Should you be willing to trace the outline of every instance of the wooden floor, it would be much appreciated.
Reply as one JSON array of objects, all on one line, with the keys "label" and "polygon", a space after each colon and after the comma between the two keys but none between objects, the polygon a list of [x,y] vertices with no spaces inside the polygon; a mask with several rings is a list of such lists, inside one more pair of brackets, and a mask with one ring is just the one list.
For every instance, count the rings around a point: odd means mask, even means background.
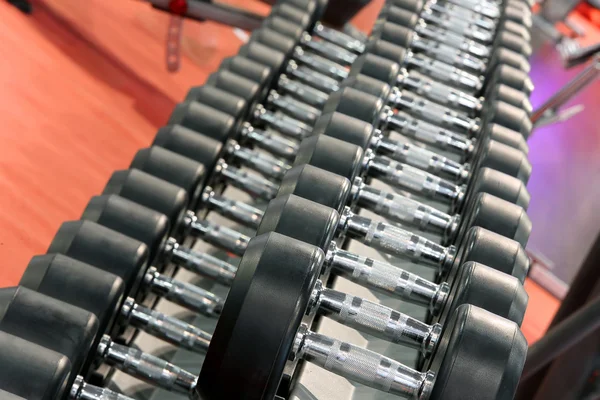
[{"label": "wooden floor", "polygon": [[[78,218],[90,197],[99,193],[113,170],[127,167],[136,150],[149,144],[158,127],[165,123],[175,104],[182,99],[190,86],[201,84],[209,73],[215,70],[222,58],[234,54],[242,42],[233,30],[210,22],[200,23],[185,21],[182,64],[179,73],[167,73],[164,61],[164,44],[169,16],[150,8],[146,3],[130,0],[60,0],[62,1],[34,1],[35,13],[26,17],[4,1],[0,1],[0,196],[0,287],[16,284],[30,258],[45,251],[58,227],[63,221]],[[531,342],[543,333],[558,303],[541,288],[528,281],[530,305],[523,331]],[[365,30],[371,25],[383,1],[378,0],[362,12],[354,23]],[[255,1],[229,1],[261,13],[269,12],[265,5]]]}]

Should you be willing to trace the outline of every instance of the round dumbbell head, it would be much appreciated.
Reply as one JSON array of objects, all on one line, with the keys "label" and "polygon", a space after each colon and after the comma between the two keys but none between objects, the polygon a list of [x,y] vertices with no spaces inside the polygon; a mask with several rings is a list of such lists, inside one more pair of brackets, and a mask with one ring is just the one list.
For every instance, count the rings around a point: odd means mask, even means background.
[{"label": "round dumbbell head", "polygon": [[71,365],[67,357],[44,347],[4,332],[0,332],[0,387],[9,392],[27,399],[51,400],[65,397],[69,390],[68,379],[71,372]]},{"label": "round dumbbell head", "polygon": [[510,66],[508,65],[498,65],[498,67],[494,69],[493,73],[490,78],[486,80],[486,84],[484,88],[494,86],[499,84],[503,84],[523,92],[529,97],[534,88],[533,84],[528,73]]},{"label": "round dumbbell head", "polygon": [[311,12],[312,6],[307,4],[307,7],[300,7],[296,4],[291,4],[287,2],[279,2],[272,7],[269,15],[275,15],[283,18],[291,22],[300,26],[305,30],[309,30],[311,25],[313,21],[313,12]]},{"label": "round dumbbell head", "polygon": [[279,76],[285,68],[288,60],[285,54],[257,41],[250,41],[239,49],[238,54],[270,68],[274,76]]},{"label": "round dumbbell head", "polygon": [[171,224],[172,229],[177,230],[183,222],[188,205],[188,198],[185,190],[168,182],[136,169],[115,171],[111,176],[102,194],[108,195],[113,194],[118,195],[122,197],[161,213],[167,216]]},{"label": "round dumbbell head", "polygon": [[525,210],[521,207],[517,205],[501,199],[487,193],[479,193],[475,198],[474,202],[467,207],[463,213],[464,219],[458,236],[461,237],[468,228],[474,226],[478,226],[513,240],[525,247],[527,243],[531,230],[532,224]]},{"label": "round dumbbell head", "polygon": [[415,32],[413,29],[404,26],[389,22],[386,22],[377,26],[378,32],[373,31],[373,34],[378,35],[381,40],[387,41],[392,43],[398,46],[405,47],[405,48],[409,47],[413,39]]},{"label": "round dumbbell head", "polygon": [[381,40],[377,36],[372,36],[367,42],[365,48],[365,52],[374,54],[392,61],[402,65],[406,56],[407,52],[405,48],[389,42]]},{"label": "round dumbbell head", "polygon": [[365,53],[361,55],[353,65],[352,68],[360,68],[359,73],[386,83],[393,86],[397,83],[398,76],[400,73],[400,65],[390,60],[371,53]]},{"label": "round dumbbell head", "polygon": [[449,334],[444,335],[428,367],[437,373],[429,399],[462,399],[473,398],[474,393],[478,399],[495,400],[513,398],[524,365],[527,348],[527,343],[518,326],[513,322],[497,316],[480,308],[470,305],[462,305],[457,309],[444,328]]},{"label": "round dumbbell head", "polygon": [[486,88],[485,98],[492,99],[505,102],[514,106],[522,110],[527,113],[527,115],[531,116],[533,109],[529,96],[524,93],[524,92],[503,84],[502,84]]},{"label": "round dumbbell head", "polygon": [[473,196],[477,193],[485,192],[518,205],[527,210],[530,199],[530,195],[522,181],[516,178],[490,168],[483,167],[478,172],[470,186],[470,196],[468,196],[464,203],[468,205],[471,201],[469,197]]},{"label": "round dumbbell head", "polygon": [[204,166],[188,158],[159,146],[153,146],[138,151],[129,167],[131,169],[137,169],[183,188],[188,194],[190,204],[192,209],[195,209],[202,193],[205,181],[207,177]]},{"label": "round dumbbell head", "polygon": [[385,18],[388,22],[406,27],[406,28],[413,29],[416,25],[418,23],[419,17],[418,13],[404,9],[394,5],[393,3],[386,3],[382,9],[380,16],[381,18]]},{"label": "round dumbbell head", "polygon": [[305,242],[318,247],[325,251],[329,246],[335,235],[340,220],[339,215],[336,210],[294,195],[286,195],[275,198],[271,201],[266,209],[256,234],[260,235],[265,233],[274,232]]},{"label": "round dumbbell head", "polygon": [[[88,311],[94,314],[98,321],[98,332],[102,333],[117,334],[120,328],[114,324],[119,315],[119,310],[125,295],[125,283],[118,276],[104,271],[91,265],[60,254],[48,254],[40,256],[36,256],[31,259],[19,283],[23,287],[27,288]],[[96,338],[92,348],[96,347],[101,337],[100,333]],[[81,368],[87,371],[91,359]]]},{"label": "round dumbbell head", "polygon": [[86,374],[80,371],[91,351],[94,339],[98,333],[99,322],[95,315],[85,310],[24,287],[0,288],[0,331],[6,332],[69,357],[73,372],[68,381],[69,386],[72,384],[77,374]]},{"label": "round dumbbell head", "polygon": [[259,84],[260,87],[267,89],[271,87],[271,81],[275,76],[271,69],[267,66],[243,56],[239,55],[226,58],[220,63],[219,70],[227,70],[251,80]]},{"label": "round dumbbell head", "polygon": [[[392,87],[386,83],[362,74],[357,75],[349,78],[344,82],[344,86],[348,86],[355,90],[372,96],[381,101],[383,106],[392,93]],[[374,109],[374,113],[377,115],[377,119],[380,115],[381,109]],[[356,108],[353,108],[348,111],[352,111],[356,112]],[[370,100],[374,102],[375,98]]]},{"label": "round dumbbell head", "polygon": [[328,0],[319,0],[315,1],[311,0],[291,0],[289,1],[281,2],[278,4],[288,4],[305,11],[307,13],[312,17],[313,22],[321,20],[326,9],[328,4]]},{"label": "round dumbbell head", "polygon": [[125,198],[115,195],[103,195],[93,197],[88,204],[82,215],[81,219],[92,221],[108,228],[145,243],[149,249],[149,258],[152,262],[162,255],[159,254],[163,248],[168,236],[170,230],[169,221],[166,215],[160,213]]},{"label": "round dumbbell head", "polygon": [[527,157],[524,153],[517,149],[494,140],[488,140],[480,146],[476,164],[476,168],[487,167],[516,178],[527,184],[531,173],[532,167]]},{"label": "round dumbbell head", "polygon": [[526,155],[529,151],[529,146],[528,146],[525,138],[519,133],[500,125],[496,124],[485,124],[481,133],[481,136],[487,137],[500,143],[502,143],[517,149]]},{"label": "round dumbbell head", "polygon": [[[353,87],[346,86],[331,94],[322,111],[323,114],[328,114],[333,112],[337,112],[348,115],[376,126],[379,121],[384,105],[383,98],[377,97],[364,92]],[[363,78],[368,79],[377,86],[380,83],[389,88],[389,86],[371,78],[365,77]],[[346,82],[350,85],[358,81],[353,79]]]},{"label": "round dumbbell head", "polygon": [[360,147],[325,135],[319,135],[306,138],[301,143],[293,166],[298,166],[304,164],[308,164],[342,176],[353,182],[361,170],[364,153]]},{"label": "round dumbbell head", "polygon": [[223,142],[237,134],[237,124],[235,118],[210,106],[194,101],[177,104],[169,120],[168,125],[180,125]]},{"label": "round dumbbell head", "polygon": [[126,291],[135,297],[143,280],[148,260],[148,247],[143,243],[112,230],[90,221],[70,221],[62,224],[51,243],[47,253],[60,253],[75,259],[92,265],[105,271],[116,275],[123,279],[126,285]]},{"label": "round dumbbell head", "polygon": [[152,144],[156,146],[162,147],[204,165],[206,176],[212,176],[214,168],[221,155],[223,148],[222,142],[218,140],[179,125],[171,125],[160,128]]},{"label": "round dumbbell head", "polygon": [[313,128],[311,135],[326,135],[352,144],[360,147],[364,150],[368,149],[372,142],[372,138],[376,130],[373,126],[361,120],[339,112],[331,112],[320,116]]},{"label": "round dumbbell head", "polygon": [[456,308],[464,304],[470,304],[483,309],[521,325],[528,304],[528,295],[523,286],[517,278],[475,262],[468,262],[462,265],[453,283],[452,288],[444,307],[436,321],[443,324]]},{"label": "round dumbbell head", "polygon": [[[256,104],[262,101],[266,93],[267,89],[254,80],[247,78],[243,74],[239,74],[229,70],[220,70],[210,75],[205,84],[205,85],[215,87],[228,93],[230,93],[240,97],[246,102],[247,112],[251,112]],[[233,114],[227,113],[239,119],[245,119],[243,115]],[[212,107],[217,108],[210,103],[203,103]],[[230,109],[233,106],[229,105]]]},{"label": "round dumbbell head", "polygon": [[532,54],[532,48],[530,44],[527,39],[521,36],[506,30],[498,30],[494,42],[495,46],[500,46],[513,51],[517,53],[521,54],[525,57],[529,58]]},{"label": "round dumbbell head", "polygon": [[238,125],[242,122],[243,117],[246,116],[249,110],[247,102],[241,97],[219,88],[215,86],[207,85],[203,85],[194,87],[188,91],[184,102],[198,102],[211,107],[227,114],[239,120]]},{"label": "round dumbbell head", "polygon": [[530,72],[531,67],[529,61],[521,54],[511,50],[502,47],[498,48],[493,52],[491,57],[487,64],[487,75],[489,76],[494,74],[496,69],[500,66],[504,65],[512,67],[527,74]]},{"label": "round dumbbell head", "polygon": [[526,277],[530,264],[529,258],[521,245],[517,242],[487,230],[480,227],[472,227],[466,234],[461,247],[462,251],[454,258],[454,264],[450,272],[452,276],[456,274],[459,266],[466,262],[471,261],[477,262],[499,271],[515,277],[522,283]]},{"label": "round dumbbell head", "polygon": [[210,344],[198,381],[197,394],[203,398],[274,398],[297,333],[308,306],[311,293],[316,283],[324,258],[322,250],[308,244],[273,232],[252,238],[241,261]]},{"label": "round dumbbell head", "polygon": [[527,139],[532,131],[533,127],[530,117],[526,111],[522,109],[502,101],[498,101],[493,104],[494,105],[485,109],[484,118],[485,123],[496,123],[505,127],[511,129],[520,133]]},{"label": "round dumbbell head", "polygon": [[287,60],[291,57],[297,43],[293,38],[281,34],[276,31],[265,26],[264,26],[254,31],[253,32],[249,40],[258,42],[263,44],[274,50],[278,51],[284,54]]},{"label": "round dumbbell head", "polygon": [[263,25],[285,36],[293,39],[297,42],[299,42],[305,30],[302,26],[291,21],[282,16],[272,13],[263,21]]},{"label": "round dumbbell head", "polygon": [[426,3],[422,0],[389,0],[388,3],[400,8],[411,11],[417,13],[421,11],[425,4]]},{"label": "round dumbbell head", "polygon": [[349,180],[342,176],[308,164],[303,164],[292,168],[286,172],[281,182],[277,196],[281,196],[292,194],[326,206],[335,209],[339,214],[350,199],[352,185]]}]

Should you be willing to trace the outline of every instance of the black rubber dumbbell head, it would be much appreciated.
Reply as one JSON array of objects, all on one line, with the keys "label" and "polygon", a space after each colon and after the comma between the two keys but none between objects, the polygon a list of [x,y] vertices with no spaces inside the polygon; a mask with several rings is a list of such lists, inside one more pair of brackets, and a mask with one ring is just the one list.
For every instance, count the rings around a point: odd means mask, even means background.
[{"label": "black rubber dumbbell head", "polygon": [[162,147],[157,146],[153,146],[148,148],[144,148],[138,151],[130,165],[129,168],[138,169],[156,177],[172,183],[184,189],[188,194],[192,210],[196,207],[201,195],[207,176],[203,165]]},{"label": "black rubber dumbbell head", "polygon": [[388,59],[371,53],[365,53],[358,57],[356,62],[353,64],[352,69],[357,69],[359,73],[370,77],[391,85],[396,85],[398,77],[400,73],[400,66],[399,64]]},{"label": "black rubber dumbbell head", "polygon": [[238,123],[232,116],[200,102],[193,101],[178,104],[175,108],[168,122],[168,125],[180,125],[223,142],[231,138],[237,134]]},{"label": "black rubber dumbbell head", "polygon": [[86,374],[81,369],[86,362],[92,349],[95,337],[98,333],[99,322],[95,315],[85,310],[24,287],[12,287],[0,289],[0,331],[6,332],[64,355],[69,358],[73,372],[66,383],[70,387],[78,374]]},{"label": "black rubber dumbbell head", "polygon": [[391,0],[387,3],[401,8],[407,10],[417,13],[421,11],[425,4],[426,3],[422,0]]},{"label": "black rubber dumbbell head", "polygon": [[481,143],[478,153],[474,168],[488,167],[516,178],[527,184],[531,174],[532,168],[531,164],[528,159],[526,154],[515,148],[493,140],[486,140],[485,143]]},{"label": "black rubber dumbbell head", "polygon": [[466,234],[460,247],[460,251],[454,259],[448,280],[453,280],[455,276],[460,269],[459,266],[466,262],[471,261],[477,262],[499,271],[515,277],[522,283],[526,277],[530,264],[529,258],[521,245],[517,242],[480,227],[472,227]]},{"label": "black rubber dumbbell head", "polygon": [[70,389],[67,385],[69,376],[71,372],[71,365],[67,357],[44,347],[27,341],[18,337],[4,332],[0,332],[0,387],[9,392],[27,399],[51,400],[65,396]]},{"label": "black rubber dumbbell head", "polygon": [[322,135],[307,137],[301,143],[293,166],[308,164],[342,176],[353,182],[360,172],[362,165],[364,154],[361,148],[346,142],[341,141],[332,137]]},{"label": "black rubber dumbbell head", "polygon": [[297,25],[301,26],[304,31],[309,30],[314,21],[313,20],[314,16],[313,13],[315,10],[312,5],[307,4],[307,7],[298,7],[298,4],[289,3],[287,2],[279,2],[271,8],[269,15],[279,16]]},{"label": "black rubber dumbbell head", "polygon": [[[324,107],[322,113],[327,114],[334,112],[350,115],[356,118],[369,123],[374,126],[379,122],[384,105],[383,99],[387,99],[387,97],[379,97],[375,95],[371,95],[353,87],[346,86],[331,94]],[[354,84],[358,85],[362,82],[366,80],[373,84],[378,93],[385,94],[383,90],[381,92],[377,89],[381,88],[385,90],[391,88],[382,82],[363,76],[364,79],[352,79],[347,82],[348,85]]]},{"label": "black rubber dumbbell head", "polygon": [[347,204],[350,199],[352,186],[349,180],[342,176],[308,164],[302,164],[288,170],[281,181],[277,197],[292,194],[335,209],[338,213],[342,212],[343,207]]},{"label": "black rubber dumbbell head", "polygon": [[[62,224],[53,239],[48,249],[48,253],[60,253],[80,261],[91,264],[105,271],[116,275],[123,279],[126,285],[126,291],[135,297],[143,281],[148,259],[148,247],[141,242],[90,221],[69,221]],[[139,296],[143,295],[140,290]]]},{"label": "black rubber dumbbell head", "polygon": [[[429,365],[430,369],[437,372],[430,399],[473,398],[474,393],[478,399],[495,400],[513,398],[524,366],[527,349],[527,342],[517,325],[480,308],[469,305],[461,305],[445,326],[445,331],[452,333],[443,336],[436,352]],[[482,374],[483,370],[491,373]]]},{"label": "black rubber dumbbell head", "polygon": [[[119,333],[120,327],[115,325],[115,321],[119,316],[119,310],[124,299],[126,287],[124,281],[116,275],[64,255],[55,253],[32,257],[19,283],[22,286],[93,313],[99,321],[98,332],[106,333],[112,336]],[[83,366],[83,370],[87,370],[93,360],[89,359],[87,364]],[[96,347],[102,335],[98,335],[92,347]]]},{"label": "black rubber dumbbell head", "polygon": [[341,112],[322,113],[312,130],[311,135],[326,135],[352,144],[360,147],[364,150],[368,150],[372,142],[372,138],[376,131],[373,125],[364,122]]},{"label": "black rubber dumbbell head", "polygon": [[[224,90],[212,85],[206,84],[207,85],[196,86],[189,90],[183,103],[195,101],[205,105],[209,105],[213,108],[226,113],[231,116],[238,117],[246,116],[249,110],[248,103],[242,97],[232,94],[226,90]],[[239,121],[238,125],[242,123],[244,121]]]},{"label": "black rubber dumbbell head", "polygon": [[[262,101],[268,89],[256,81],[246,77],[244,74],[239,74],[229,70],[220,70],[210,75],[205,84],[206,86],[213,86],[226,92],[240,97],[246,102],[247,112],[251,112],[258,103]],[[218,109],[222,109],[217,104],[214,106],[210,103],[203,103]],[[238,114],[227,113],[230,115],[238,116]],[[238,117],[243,119],[243,114]]]},{"label": "black rubber dumbbell head", "polygon": [[176,228],[183,221],[188,204],[188,197],[186,191],[182,188],[168,182],[136,169],[130,169],[116,171],[112,174],[102,194],[115,194],[140,204],[153,210],[156,210],[166,215],[172,225],[172,228]]},{"label": "black rubber dumbbell head", "polygon": [[170,230],[170,225],[167,216],[125,198],[114,194],[106,195],[94,196],[87,205],[81,217],[82,220],[89,220],[147,244],[149,250],[149,260],[156,260],[164,246]]},{"label": "black rubber dumbbell head", "polygon": [[303,198],[293,195],[286,195],[275,198],[271,201],[266,209],[256,234],[261,235],[265,233],[274,232],[296,239],[320,248],[324,251],[328,248],[336,233],[336,230],[339,223],[339,214],[333,209]]},{"label": "black rubber dumbbell head", "polygon": [[272,13],[264,20],[263,25],[285,36],[293,39],[297,42],[299,42],[302,36],[306,31],[304,27],[291,21],[282,16],[277,15]]},{"label": "black rubber dumbbell head", "polygon": [[201,398],[271,398],[275,396],[295,338],[309,303],[310,295],[316,283],[324,258],[323,252],[318,248],[276,233],[269,233],[252,238],[238,268],[238,270],[213,336],[198,381],[197,392]]},{"label": "black rubber dumbbell head", "polygon": [[223,142],[179,125],[170,125],[160,128],[152,144],[164,148],[200,163],[204,166],[206,173],[208,177],[212,176],[215,166],[223,150]]},{"label": "black rubber dumbbell head", "polygon": [[521,325],[528,304],[528,295],[520,281],[515,277],[496,270],[479,263],[469,261],[462,265],[450,291],[446,305],[438,317],[434,321],[444,323],[457,307],[463,304],[470,304],[488,311]]},{"label": "black rubber dumbbell head", "polygon": [[220,65],[219,70],[227,70],[244,77],[250,79],[259,84],[260,88],[270,88],[272,80],[276,77],[271,68],[270,68],[260,63],[240,55],[224,58]]},{"label": "black rubber dumbbell head", "polygon": [[[527,210],[530,200],[530,195],[522,181],[516,178],[490,168],[483,167],[479,170],[474,178],[469,195],[474,195],[477,193],[485,192],[518,205]],[[463,204],[469,204],[470,200],[468,195]]]},{"label": "black rubber dumbbell head", "polygon": [[485,91],[487,87],[491,87],[499,84],[503,84],[523,92],[528,96],[530,95],[534,88],[533,84],[528,73],[510,66],[508,65],[499,65],[493,72],[489,79],[486,80],[483,90]]},{"label": "black rubber dumbbell head", "polygon": [[496,124],[485,124],[482,129],[483,136],[486,136],[493,140],[507,145],[520,150],[523,154],[528,154],[529,150],[526,140],[523,135],[517,132],[500,125]]},{"label": "black rubber dumbbell head", "polygon": [[505,127],[521,133],[526,140],[528,138],[533,128],[533,125],[529,116],[526,111],[515,106],[502,101],[494,103],[493,107],[486,108],[483,118],[484,123],[496,123]]},{"label": "black rubber dumbbell head", "polygon": [[250,41],[239,49],[238,54],[251,60],[259,63],[270,68],[274,76],[276,77],[283,73],[287,65],[288,60],[285,54],[257,41]]}]

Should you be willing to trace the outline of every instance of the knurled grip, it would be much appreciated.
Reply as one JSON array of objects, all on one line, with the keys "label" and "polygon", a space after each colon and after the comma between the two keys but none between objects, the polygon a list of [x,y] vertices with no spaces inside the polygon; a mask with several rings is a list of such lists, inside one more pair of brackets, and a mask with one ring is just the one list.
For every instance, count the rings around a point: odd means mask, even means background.
[{"label": "knurled grip", "polygon": [[[166,299],[203,315],[211,317],[216,317],[220,314],[224,301],[223,299],[199,287],[189,283],[179,281],[161,274],[155,273],[152,277],[151,284],[155,292],[157,292]],[[220,281],[232,282],[235,272],[228,274],[228,278]],[[216,272],[210,275],[217,275]]]},{"label": "knurled grip", "polygon": [[326,27],[322,23],[317,23],[312,33],[321,38],[344,48],[349,49],[359,54],[363,53],[365,50],[365,45],[362,41],[351,36],[334,29]]},{"label": "knurled grip", "polygon": [[402,195],[389,193],[378,190],[368,186],[364,186],[360,191],[358,195],[358,204],[359,206],[373,211],[384,218],[410,226],[416,227],[420,230],[434,233],[443,234],[454,228],[456,218],[440,211],[437,209]]},{"label": "knurled grip", "polygon": [[346,277],[352,281],[377,292],[382,292],[411,303],[429,307],[433,310],[438,309],[441,303],[445,301],[448,289],[445,283],[438,285],[393,265],[368,258],[342,250],[335,250],[331,260],[331,266],[337,273]]},{"label": "knurled grip", "polygon": [[326,104],[329,95],[300,82],[291,80],[286,75],[281,75],[278,81],[278,85],[279,89],[296,96],[306,103],[314,107],[321,108]]},{"label": "knurled grip", "polygon": [[480,105],[478,99],[473,96],[468,95],[450,86],[442,84],[427,77],[415,71],[411,71],[402,79],[401,83],[412,91],[433,101],[452,107],[460,109],[466,109],[470,112],[477,110]]},{"label": "knurled grip", "polygon": [[304,337],[303,345],[301,350],[305,359],[310,362],[348,379],[376,389],[410,399],[427,399],[427,394],[423,395],[424,390],[433,379],[433,374],[429,372],[421,373],[405,366],[389,358],[366,349],[312,332],[308,332]]},{"label": "knurled grip", "polygon": [[451,202],[455,201],[460,194],[460,188],[451,182],[411,166],[380,157],[375,157],[369,165],[370,169],[375,170],[373,176],[397,188],[415,193],[431,199],[437,199]]},{"label": "knurled grip", "polygon": [[118,369],[123,372],[152,385],[155,385],[163,389],[180,393],[190,394],[196,385],[196,375],[188,372],[166,361],[136,349],[114,343],[109,336],[104,335],[98,348],[99,356],[108,364]]},{"label": "knurled grip", "polygon": [[302,140],[310,131],[310,127],[300,121],[282,114],[277,113],[277,114],[259,107],[255,113],[255,118],[262,122],[267,124],[281,133],[282,135],[290,137],[296,140]]},{"label": "knurled grip", "polygon": [[234,151],[232,152],[235,157],[240,160],[246,166],[258,172],[267,177],[277,179],[281,179],[285,173],[290,167],[288,164],[280,160],[262,152],[241,147],[239,147]]},{"label": "knurled grip", "polygon": [[286,138],[278,134],[261,130],[254,128],[248,124],[246,124],[242,133],[242,135],[246,137],[254,143],[258,147],[274,155],[287,159],[294,159],[298,150],[298,144],[294,141]]},{"label": "knurled grip", "polygon": [[422,350],[427,346],[435,347],[436,343],[430,343],[437,339],[429,335],[430,326],[407,315],[398,312],[386,306],[372,302],[362,298],[326,288],[319,293],[319,312],[340,323],[360,331],[391,342]]},{"label": "knurled grip", "polygon": [[270,200],[276,196],[278,190],[278,186],[270,181],[256,175],[252,175],[245,171],[240,171],[239,169],[228,166],[224,167],[221,163],[221,175],[226,178],[227,182],[233,186],[261,199]]},{"label": "knurled grip", "polygon": [[271,92],[268,99],[269,103],[296,119],[303,122],[311,125],[311,126],[315,124],[321,113],[318,109],[296,99],[288,95],[280,95],[275,92]]},{"label": "knurled grip", "polygon": [[332,43],[321,41],[316,41],[311,38],[309,34],[305,34],[300,42],[302,44],[307,48],[319,54],[326,55],[329,59],[342,65],[352,65],[356,60],[358,56],[355,54]]},{"label": "knurled grip", "polygon": [[336,77],[338,80],[342,80],[348,77],[348,72],[343,66],[325,58],[315,54],[308,54],[300,47],[296,47],[294,54],[294,58],[297,63],[301,63],[309,66],[313,69],[329,76]]},{"label": "knurled grip", "polygon": [[473,146],[472,141],[465,135],[456,133],[452,131],[418,119],[404,112],[398,112],[389,122],[392,129],[408,137],[416,140],[422,143],[429,144],[436,148],[464,156],[470,152]]},{"label": "knurled grip", "polygon": [[339,90],[339,82],[336,80],[314,70],[305,65],[297,65],[293,63],[288,65],[286,73],[295,78],[309,84],[313,87],[326,93],[330,93]]},{"label": "knurled grip", "polygon": [[242,234],[232,229],[222,226],[214,224],[205,220],[194,221],[192,225],[192,233],[198,238],[210,244],[240,256],[244,254],[250,240],[248,236]]},{"label": "knurled grip", "polygon": [[158,338],[176,346],[201,354],[205,354],[210,343],[211,335],[192,325],[184,322],[178,319],[137,304],[129,304],[130,307],[129,318],[133,325]]},{"label": "knurled grip", "polygon": [[442,82],[454,85],[471,94],[479,91],[482,87],[482,83],[478,77],[441,61],[435,60],[423,55],[418,54],[412,56],[412,58],[408,60],[412,65],[416,65],[421,71]]}]

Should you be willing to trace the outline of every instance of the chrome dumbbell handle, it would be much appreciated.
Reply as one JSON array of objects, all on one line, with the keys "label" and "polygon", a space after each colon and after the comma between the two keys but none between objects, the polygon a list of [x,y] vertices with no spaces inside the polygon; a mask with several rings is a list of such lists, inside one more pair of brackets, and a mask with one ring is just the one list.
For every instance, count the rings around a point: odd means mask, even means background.
[{"label": "chrome dumbbell handle", "polygon": [[364,217],[356,215],[347,208],[343,212],[340,224],[341,224],[344,231],[349,237],[360,241],[369,246],[394,256],[408,259],[414,262],[437,267],[445,271],[451,264],[454,258],[456,251],[455,246],[444,247],[430,240],[398,227],[381,222],[374,221]]},{"label": "chrome dumbbell handle", "polygon": [[321,108],[323,107],[329,97],[328,94],[297,81],[291,80],[284,74],[281,74],[278,80],[278,85],[279,89],[294,96],[299,98],[302,101],[314,107]]},{"label": "chrome dumbbell handle", "polygon": [[466,181],[469,175],[470,168],[469,164],[461,164],[439,154],[431,151],[423,147],[416,145],[406,138],[402,137],[396,140],[392,140],[382,137],[377,143],[375,150],[379,154],[400,162],[407,164],[422,170],[452,181],[462,183]]},{"label": "chrome dumbbell handle", "polygon": [[313,69],[326,75],[341,80],[345,79],[348,75],[347,70],[339,64],[313,53],[308,53],[298,45],[294,50],[293,56],[296,62],[302,64],[306,65]]},{"label": "chrome dumbbell handle", "polygon": [[288,95],[281,95],[275,91],[272,90],[269,94],[267,99],[267,103],[290,115],[294,119],[301,121],[310,125],[314,125],[321,113],[318,109],[302,102]]},{"label": "chrome dumbbell handle", "polygon": [[368,301],[368,300],[331,289],[322,287],[322,283],[318,282],[313,295],[313,307],[320,313],[344,325],[390,342],[420,349],[425,355],[430,354],[437,345],[441,331],[440,324],[428,325],[407,315],[398,312],[386,306]]},{"label": "chrome dumbbell handle", "polygon": [[103,361],[125,373],[150,384],[155,385],[166,390],[190,395],[197,384],[197,376],[157,357],[148,354],[136,349],[114,343],[108,335],[104,335],[101,340],[97,350],[97,354]]},{"label": "chrome dumbbell handle", "polygon": [[423,37],[443,43],[479,58],[484,59],[489,57],[491,53],[490,49],[484,45],[473,40],[468,39],[461,35],[447,29],[441,29],[432,25],[427,24],[424,20],[421,19],[422,22],[417,24],[415,27],[416,32]]},{"label": "chrome dumbbell handle", "polygon": [[461,155],[466,158],[474,152],[475,148],[474,142],[465,135],[453,131],[416,118],[405,112],[398,112],[387,117],[386,122],[386,127],[412,139],[452,153]]},{"label": "chrome dumbbell handle", "polygon": [[243,255],[251,238],[234,230],[205,220],[201,220],[187,216],[186,226],[189,226],[189,231],[191,235],[212,245],[229,251],[239,256]]},{"label": "chrome dumbbell handle", "polygon": [[309,67],[307,65],[299,64],[292,60],[287,64],[285,72],[288,76],[295,78],[310,85],[311,86],[326,93],[330,93],[339,90],[339,82],[335,79],[320,73]]},{"label": "chrome dumbbell handle", "polygon": [[311,127],[295,119],[285,115],[271,112],[271,111],[265,109],[261,104],[255,107],[253,114],[253,118],[258,121],[272,127],[283,135],[287,136],[296,140],[301,140],[311,131]]},{"label": "chrome dumbbell handle", "polygon": [[257,229],[263,217],[263,211],[243,202],[232,200],[216,194],[210,187],[206,187],[203,196],[203,203],[211,209],[215,210],[220,214],[230,219],[241,223],[247,226]]},{"label": "chrome dumbbell handle", "polygon": [[133,400],[132,398],[115,392],[108,389],[91,385],[85,382],[82,376],[77,376],[72,386],[71,387],[68,400]]},{"label": "chrome dumbbell handle", "polygon": [[297,142],[283,137],[281,135],[254,128],[247,122],[242,125],[242,128],[240,134],[242,138],[248,139],[258,147],[263,149],[277,156],[288,159],[293,159],[298,151],[298,146]]},{"label": "chrome dumbbell handle", "polygon": [[211,335],[199,329],[176,318],[171,317],[164,314],[135,303],[133,299],[127,298],[122,309],[122,314],[133,326],[146,332],[158,338],[174,345],[197,353],[206,354],[211,339]]},{"label": "chrome dumbbell handle", "polygon": [[334,29],[326,27],[318,21],[314,26],[313,33],[314,35],[337,45],[341,47],[355,52],[359,54],[365,52],[365,45],[362,41],[344,33]]},{"label": "chrome dumbbell handle", "polygon": [[486,69],[485,61],[479,58],[472,56],[466,52],[456,48],[434,40],[431,40],[415,35],[411,43],[411,48],[428,56],[452,66],[469,71],[473,71],[476,73],[483,73]]},{"label": "chrome dumbbell handle", "polygon": [[482,108],[482,103],[481,99],[467,94],[455,88],[440,83],[416,71],[404,71],[398,78],[398,85],[406,88],[419,95],[427,98],[440,104],[473,114],[478,114]]},{"label": "chrome dumbbell handle", "polygon": [[428,198],[454,203],[460,203],[464,197],[464,188],[446,180],[411,166],[394,161],[385,157],[375,156],[371,156],[366,163],[369,175],[389,184],[394,187],[401,190],[406,190]]},{"label": "chrome dumbbell handle", "polygon": [[240,171],[239,169],[232,167],[222,160],[217,163],[215,171],[217,173],[231,185],[245,191],[253,196],[266,200],[270,200],[276,196],[278,190],[278,186],[266,179],[252,175],[245,171]]},{"label": "chrome dumbbell handle", "polygon": [[297,334],[295,344],[295,355],[322,368],[351,380],[381,391],[391,393],[409,399],[428,399],[431,392],[435,375],[431,372],[418,372],[382,355],[330,337],[312,332],[302,327]]},{"label": "chrome dumbbell handle", "polygon": [[433,59],[425,55],[408,52],[406,62],[409,67],[415,67],[422,72],[439,81],[458,88],[470,94],[480,91],[483,85],[480,77],[438,60]]},{"label": "chrome dumbbell handle", "polygon": [[447,300],[449,292],[449,285],[444,282],[439,285],[424,279],[417,275],[401,269],[393,265],[348,252],[339,248],[333,241],[326,255],[326,265],[337,273],[364,287],[393,296],[408,302],[428,307],[434,315],[437,315]]},{"label": "chrome dumbbell handle", "polygon": [[[170,301],[206,316],[213,317],[220,315],[224,300],[205,290],[189,283],[179,281],[159,273],[154,267],[147,269],[145,277],[146,282],[153,292]],[[187,250],[176,250],[173,252],[192,253],[184,255],[177,255],[173,257],[177,264],[182,266],[187,269],[189,264],[193,263],[198,264],[202,263],[203,258],[201,254]],[[212,271],[210,275],[203,273],[209,268],[188,268],[194,272],[198,270],[200,275],[205,276],[218,275]],[[232,276],[229,280],[233,280]]]},{"label": "chrome dumbbell handle", "polygon": [[304,33],[299,41],[300,45],[318,54],[324,55],[332,61],[342,65],[351,65],[356,61],[357,55],[341,47],[329,42],[315,40],[310,34]]},{"label": "chrome dumbbell handle", "polygon": [[258,172],[267,177],[281,180],[290,167],[287,163],[279,159],[259,151],[249,149],[245,147],[242,147],[236,142],[232,140],[226,144],[226,151],[242,164]]},{"label": "chrome dumbbell handle", "polygon": [[415,227],[422,231],[443,235],[446,237],[453,237],[458,227],[460,219],[459,216],[452,216],[433,207],[398,194],[385,192],[364,184],[359,177],[352,188],[357,206],[370,210],[387,219],[409,226]]},{"label": "chrome dumbbell handle", "polygon": [[426,21],[454,32],[462,36],[470,38],[485,44],[492,44],[494,37],[495,24],[494,21],[486,18],[475,21],[467,19],[459,18],[447,13],[440,13],[433,9],[433,7],[426,6],[419,16]]}]

